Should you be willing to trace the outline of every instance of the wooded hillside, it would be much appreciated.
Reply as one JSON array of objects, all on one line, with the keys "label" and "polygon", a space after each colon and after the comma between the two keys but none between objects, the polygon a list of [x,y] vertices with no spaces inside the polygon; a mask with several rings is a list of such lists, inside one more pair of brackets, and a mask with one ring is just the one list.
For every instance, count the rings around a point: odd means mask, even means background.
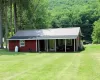
[{"label": "wooded hillside", "polygon": [[[94,28],[99,21],[98,21],[100,17],[100,0],[0,0],[0,42],[1,46],[3,45],[2,40],[3,36],[5,39],[6,44],[7,42],[7,40],[6,39],[14,35],[14,34],[17,30],[32,29],[38,29],[49,28],[68,27],[81,27],[82,32],[84,37],[83,39],[87,41],[91,42],[93,37],[91,37],[91,35],[94,36],[96,31],[92,32]],[[98,42],[97,39],[93,42]],[[91,33],[93,32],[93,34]]]},{"label": "wooded hillside", "polygon": [[84,37],[84,39],[90,41],[92,40],[91,37],[92,32],[93,28],[93,23],[99,19],[100,17],[100,4],[99,0],[49,0],[49,10],[51,14],[52,18],[52,23],[51,23],[53,27],[74,27],[76,26],[81,27]]}]

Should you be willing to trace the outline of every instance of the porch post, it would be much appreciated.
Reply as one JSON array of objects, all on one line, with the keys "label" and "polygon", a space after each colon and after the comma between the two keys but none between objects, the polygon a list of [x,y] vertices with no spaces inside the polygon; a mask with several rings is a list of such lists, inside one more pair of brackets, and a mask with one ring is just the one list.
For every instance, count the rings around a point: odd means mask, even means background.
[{"label": "porch post", "polygon": [[37,39],[36,41],[36,53],[37,51]]},{"label": "porch post", "polygon": [[48,51],[48,40],[46,41],[47,43],[47,53]]},{"label": "porch post", "polygon": [[46,45],[46,39],[45,42],[45,52],[47,48],[46,47],[47,43]]},{"label": "porch post", "polygon": [[40,47],[39,40],[38,41],[38,51],[40,51]]},{"label": "porch post", "polygon": [[65,40],[65,53],[66,51],[66,38]]},{"label": "porch post", "polygon": [[75,51],[75,38],[74,40],[74,53]]},{"label": "porch post", "polygon": [[78,51],[78,39],[76,39],[76,51]]},{"label": "porch post", "polygon": [[56,51],[56,38],[55,40],[55,53]]}]

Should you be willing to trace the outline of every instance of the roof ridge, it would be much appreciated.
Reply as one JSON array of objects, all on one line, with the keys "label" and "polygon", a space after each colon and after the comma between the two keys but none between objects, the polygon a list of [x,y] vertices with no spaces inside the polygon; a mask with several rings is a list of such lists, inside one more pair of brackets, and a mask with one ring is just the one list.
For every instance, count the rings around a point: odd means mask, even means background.
[{"label": "roof ridge", "polygon": [[32,31],[43,30],[55,29],[66,29],[70,28],[68,29],[73,28],[81,28],[79,27],[68,27],[64,28],[51,28],[39,29],[34,29],[22,30],[17,30],[20,31]]}]

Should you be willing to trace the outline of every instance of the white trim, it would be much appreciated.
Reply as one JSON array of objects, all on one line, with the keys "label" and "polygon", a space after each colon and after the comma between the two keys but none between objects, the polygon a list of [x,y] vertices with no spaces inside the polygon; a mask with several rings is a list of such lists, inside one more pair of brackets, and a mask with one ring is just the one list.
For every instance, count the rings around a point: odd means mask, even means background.
[{"label": "white trim", "polygon": [[46,41],[44,39],[45,50],[46,52]]},{"label": "white trim", "polygon": [[[20,47],[24,47],[25,46],[25,41],[26,40],[21,40],[19,41]],[[23,44],[24,42],[24,45],[21,45],[22,41],[23,41],[24,41]]]},{"label": "white trim", "polygon": [[46,39],[45,41],[44,39],[45,43],[45,52],[47,48],[47,46]]},{"label": "white trim", "polygon": [[40,51],[40,47],[39,40],[38,41],[38,51]]},{"label": "white trim", "polygon": [[30,39],[6,39],[9,40],[42,40],[55,39],[76,39],[78,35],[72,36],[72,34],[69,38],[69,36],[48,36],[38,37]]},{"label": "white trim", "polygon": [[66,38],[65,40],[65,53],[66,51]]},{"label": "white trim", "polygon": [[76,51],[78,51],[78,39],[76,39]]},{"label": "white trim", "polygon": [[75,51],[75,38],[74,40],[74,53]]},{"label": "white trim", "polygon": [[48,51],[48,39],[47,41],[47,53]]},{"label": "white trim", "polygon": [[56,51],[56,38],[55,40],[55,53]]},{"label": "white trim", "polygon": [[37,39],[36,41],[36,53],[37,51]]}]

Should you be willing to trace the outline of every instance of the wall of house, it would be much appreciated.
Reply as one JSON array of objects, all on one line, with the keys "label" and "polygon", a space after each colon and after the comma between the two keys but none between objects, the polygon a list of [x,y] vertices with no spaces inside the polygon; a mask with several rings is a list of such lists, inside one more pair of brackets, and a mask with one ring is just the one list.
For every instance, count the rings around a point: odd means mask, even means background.
[{"label": "wall of house", "polygon": [[[20,53],[21,52],[25,52],[29,51],[29,49],[35,52],[36,52],[36,40],[26,40],[25,42],[25,46],[24,47],[20,47],[20,41],[18,40],[10,40],[9,43],[9,49],[10,51],[14,51],[15,50],[15,46],[18,46],[19,48]],[[66,44],[66,51],[70,51],[74,51],[74,39],[72,39],[72,46],[67,46]],[[77,51],[78,46],[81,46],[79,44],[80,40],[79,35],[77,39],[75,39],[75,47]],[[69,49],[70,47],[70,50]]]},{"label": "wall of house", "polygon": [[9,51],[14,51],[15,50],[15,46],[18,46],[19,48],[19,40],[10,40],[9,43]]},{"label": "wall of house", "polygon": [[79,45],[80,37],[78,36],[76,40],[76,51],[78,51]]},{"label": "wall of house", "polygon": [[[75,38],[75,50],[78,51],[79,49],[77,48],[81,47],[80,42],[81,38],[80,40],[80,36],[78,36],[76,40]],[[67,48],[70,48],[70,51],[74,51],[74,39],[72,39],[72,46],[67,46]],[[67,52],[67,49],[66,50]]]},{"label": "wall of house", "polygon": [[82,48],[83,45],[81,43],[82,40],[81,39],[80,34],[77,39],[78,41],[78,50]]},{"label": "wall of house", "polygon": [[32,51],[36,52],[36,40],[25,40],[25,46],[21,47],[20,46],[20,41],[18,40],[10,40],[9,43],[9,49],[10,51],[14,51],[15,50],[15,46],[18,46],[19,47],[19,51],[22,52],[27,52],[31,50]]}]

